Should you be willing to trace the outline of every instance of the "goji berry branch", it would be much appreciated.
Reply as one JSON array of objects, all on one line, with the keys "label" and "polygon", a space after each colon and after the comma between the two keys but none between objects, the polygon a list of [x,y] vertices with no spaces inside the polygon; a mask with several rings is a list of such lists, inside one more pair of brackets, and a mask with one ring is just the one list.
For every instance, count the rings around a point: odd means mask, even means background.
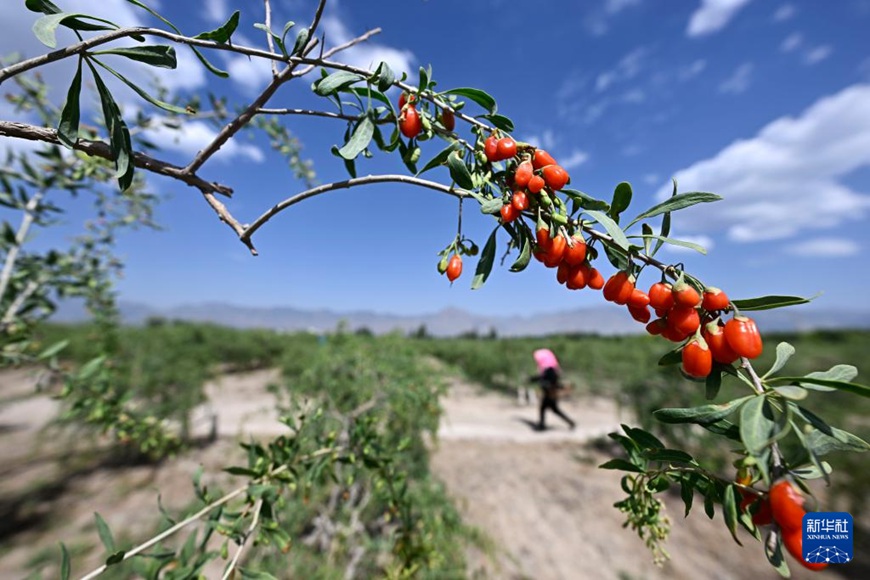
[{"label": "goji berry branch", "polygon": [[252,520],[235,553],[231,561],[222,576],[222,580],[228,580],[232,575],[251,536],[255,530],[259,522],[259,518],[263,503],[263,499],[259,498],[254,505],[253,510]]},{"label": "goji berry branch", "polygon": [[[273,39],[271,32],[271,26],[272,12],[270,2],[270,0],[264,0],[265,20],[266,31],[264,32],[269,50],[272,54],[276,54]],[[278,73],[277,65],[277,61],[272,60],[271,65],[273,77],[277,77]]]},{"label": "goji berry branch", "polygon": [[[215,182],[208,182],[194,173],[188,174],[182,168],[140,152],[133,152],[133,162],[135,166],[153,173],[176,179],[198,189],[204,193],[215,193],[227,196],[232,196],[233,189]],[[57,145],[61,144],[54,129],[13,121],[0,121],[0,136],[10,137],[34,141],[40,141]],[[104,142],[79,139],[73,148],[91,156],[99,157],[108,160],[115,159],[110,146]]]},{"label": "goji berry branch", "polygon": [[312,197],[336,190],[378,183],[387,183],[391,182],[415,185],[449,194],[459,198],[470,197],[470,193],[462,189],[415,177],[398,174],[386,174],[382,175],[372,175],[324,184],[304,191],[282,201],[275,205],[246,227],[240,237],[241,241],[247,243],[255,232],[275,215],[293,205]]}]

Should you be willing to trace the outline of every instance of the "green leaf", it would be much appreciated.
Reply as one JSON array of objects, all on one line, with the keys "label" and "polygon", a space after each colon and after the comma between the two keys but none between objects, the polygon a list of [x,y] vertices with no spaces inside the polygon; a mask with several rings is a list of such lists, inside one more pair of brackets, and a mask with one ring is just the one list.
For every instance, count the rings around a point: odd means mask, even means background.
[{"label": "green leaf", "polygon": [[694,473],[689,479],[685,478],[680,480],[680,494],[685,506],[685,512],[684,517],[687,517],[690,513],[693,504],[694,492],[694,487],[693,483]]},{"label": "green leaf", "polygon": [[644,470],[628,461],[620,458],[615,458],[604,463],[599,466],[600,469],[618,470],[639,473],[644,473]]},{"label": "green leaf", "polygon": [[295,25],[295,21],[288,21],[283,28],[281,37],[279,43],[281,47],[282,52],[286,56],[287,54],[285,48],[286,41],[286,37],[290,30]]},{"label": "green leaf", "polygon": [[61,542],[60,544],[62,555],[61,569],[60,574],[61,580],[69,580],[70,576],[71,569],[70,562],[70,556],[65,544]]},{"label": "green leaf", "polygon": [[379,91],[385,91],[390,88],[395,80],[395,75],[387,63],[382,61],[378,66],[372,76],[372,80],[374,80]]},{"label": "green leaf", "polygon": [[90,360],[82,366],[76,374],[76,378],[79,380],[87,380],[96,374],[106,359],[106,355],[103,355]]},{"label": "green leaf", "polygon": [[419,85],[418,87],[420,92],[426,91],[429,87],[431,76],[431,65],[428,69],[421,66],[419,69]]},{"label": "green leaf", "polygon": [[739,545],[743,546],[737,536],[738,514],[735,485],[729,485],[724,489],[723,506],[723,514],[726,525],[734,540]]},{"label": "green leaf", "polygon": [[775,377],[768,379],[768,382],[792,382],[808,388],[812,385],[827,387],[848,392],[865,397],[870,397],[870,387],[860,384],[843,381],[831,380],[812,377],[808,375],[803,377]]},{"label": "green leaf", "polygon": [[451,152],[458,150],[462,147],[458,142],[452,142],[444,149],[436,155],[416,174],[419,175],[434,168],[445,164],[446,163]]},{"label": "green leaf", "polygon": [[111,553],[115,552],[115,544],[110,530],[106,522],[96,511],[94,514],[96,522],[97,531],[101,541],[107,550],[107,551]]},{"label": "green leaf", "polygon": [[741,311],[755,311],[773,309],[802,304],[809,303],[810,299],[794,296],[771,295],[757,298],[732,300],[733,304]]},{"label": "green leaf", "polygon": [[661,236],[653,234],[644,234],[642,235],[636,235],[626,236],[630,239],[640,238],[645,240],[650,239],[658,240],[662,244],[667,243],[673,245],[687,248],[698,252],[706,256],[707,252],[706,249],[701,245],[691,242]]},{"label": "green leaf", "polygon": [[676,211],[701,203],[707,203],[722,200],[721,196],[712,193],[702,192],[688,192],[690,193],[677,194],[645,211],[640,214],[632,220],[628,227],[642,220],[662,214]]},{"label": "green leaf", "polygon": [[232,466],[223,469],[223,471],[233,475],[239,476],[254,477],[258,476],[257,472],[251,469],[237,466]]},{"label": "green leaf", "polygon": [[30,11],[48,14],[57,14],[62,12],[61,9],[51,2],[47,0],[26,0],[25,5]]},{"label": "green leaf", "polygon": [[491,272],[494,261],[496,248],[496,237],[499,227],[496,227],[490,235],[482,251],[480,259],[478,262],[475,274],[472,281],[471,290],[478,289],[484,285]]},{"label": "green leaf", "polygon": [[739,427],[733,423],[725,419],[711,423],[702,423],[701,426],[712,433],[723,436],[736,442],[741,442],[740,436]]},{"label": "green leaf", "polygon": [[132,146],[129,131],[121,116],[120,110],[110,92],[99,76],[93,65],[89,60],[88,65],[92,72],[100,97],[105,123],[110,135],[110,147],[116,167],[115,177],[119,179],[119,185],[122,191],[127,189],[132,183],[134,167],[132,160]]},{"label": "green leaf", "polygon": [[492,125],[501,130],[509,133],[514,131],[514,124],[510,118],[499,114],[489,114],[482,117],[489,121]]},{"label": "green leaf", "polygon": [[520,254],[516,261],[510,266],[509,270],[512,272],[519,272],[524,270],[530,262],[531,254],[531,244],[529,236],[525,235],[525,229],[518,228],[521,239],[521,246]]},{"label": "green leaf", "polygon": [[[149,7],[138,0],[126,0],[130,3],[133,4],[146,11],[153,16],[161,21],[168,26],[175,32],[180,35],[183,35],[180,29],[154,10]],[[225,71],[219,69],[210,63],[200,51],[195,47],[191,46],[191,49],[203,65],[212,73],[221,78],[226,78],[230,75]]]},{"label": "green leaf", "polygon": [[177,59],[174,47],[166,45],[154,45],[152,46],[146,46],[119,48],[108,49],[93,52],[92,55],[116,55],[157,67],[171,69],[177,68]]},{"label": "green leaf", "polygon": [[[812,464],[824,478],[827,484],[830,485],[830,479],[829,472],[824,467],[823,463],[813,448],[810,444],[800,428],[796,425],[794,419],[791,422],[792,429],[800,443],[806,451]],[[789,406],[796,408],[798,406],[789,402]]]},{"label": "green leaf", "polygon": [[298,34],[294,44],[294,47],[291,54],[294,55],[300,55],[305,49],[309,39],[310,32],[308,28],[302,28]]},{"label": "green leaf", "polygon": [[347,160],[355,159],[360,153],[366,149],[371,141],[374,130],[374,124],[370,116],[366,115],[357,125],[351,137],[344,146],[337,151],[341,157]]},{"label": "green leaf", "polygon": [[322,96],[329,96],[346,87],[356,82],[363,80],[363,77],[356,73],[345,71],[336,71],[319,80],[314,83],[313,89],[316,94]]},{"label": "green leaf", "polygon": [[693,457],[684,451],[671,449],[651,449],[642,451],[642,456],[646,459],[652,461],[672,462],[679,463],[697,464]]},{"label": "green leaf", "polygon": [[638,444],[638,449],[664,449],[665,445],[656,437],[651,433],[642,429],[631,427],[625,424],[621,424],[621,427],[629,438]]},{"label": "green leaf", "polygon": [[603,226],[612,239],[615,244],[627,252],[629,249],[630,244],[623,231],[608,215],[596,210],[587,209],[586,213]]},{"label": "green leaf", "polygon": [[80,113],[80,97],[82,78],[82,58],[79,58],[76,73],[68,90],[67,97],[61,113],[60,119],[57,131],[58,139],[65,145],[72,149],[77,141],[79,133]]},{"label": "green leaf", "polygon": [[629,207],[632,197],[632,189],[629,182],[621,182],[616,186],[611,204],[610,205],[609,215],[615,219],[618,219],[619,214]]},{"label": "green leaf", "polygon": [[178,114],[185,115],[189,114],[187,110],[183,108],[164,102],[152,96],[144,90],[122,75],[104,63],[96,59],[91,59],[96,63],[109,72],[128,86],[142,98],[153,105],[161,109]]},{"label": "green leaf", "polygon": [[705,384],[705,396],[707,400],[714,400],[718,394],[722,383],[722,372],[715,367],[710,374],[706,377]]},{"label": "green leaf", "polygon": [[487,199],[481,202],[480,209],[481,213],[488,215],[498,214],[502,206],[505,205],[501,198],[495,198],[491,199]]},{"label": "green leaf", "polygon": [[[817,432],[819,436],[814,439],[819,443],[826,446],[826,452],[833,450],[865,451],[870,449],[870,445],[858,437],[848,432],[829,425],[820,417],[807,409],[794,404],[788,405],[805,421],[814,427],[814,431],[810,432],[809,436]],[[835,447],[837,443],[842,444],[843,447]],[[817,451],[820,456],[824,453]],[[826,441],[833,440],[833,442]]]},{"label": "green leaf", "polygon": [[[56,48],[57,44],[56,35],[56,28],[62,24],[72,29],[85,30],[113,30],[118,29],[118,26],[112,22],[104,19],[80,13],[61,13],[48,14],[39,18],[34,24],[32,29],[38,40],[50,48]],[[82,22],[80,18],[97,21],[107,24],[108,26],[93,25]]]},{"label": "green leaf", "polygon": [[704,502],[704,506],[705,512],[709,519],[713,519],[715,515],[715,501],[716,497],[715,488],[713,485],[708,485],[705,494]]},{"label": "green leaf", "polygon": [[739,407],[748,400],[755,397],[753,395],[749,395],[721,404],[712,404],[689,408],[666,408],[657,410],[652,413],[656,419],[664,423],[676,424],[681,423],[695,423],[703,425],[716,423],[733,413]]},{"label": "green leaf", "polygon": [[223,44],[228,42],[238,26],[240,17],[240,11],[237,9],[223,25],[216,29],[198,34],[193,38],[204,40],[212,41]]},{"label": "green leaf", "polygon": [[449,94],[461,96],[470,99],[485,109],[491,114],[495,114],[497,110],[497,105],[495,99],[487,93],[479,89],[462,87],[444,91],[444,94]]},{"label": "green leaf", "polygon": [[447,161],[451,177],[458,185],[464,189],[471,189],[475,186],[470,172],[460,152],[456,151],[455,153],[449,155]]},{"label": "green leaf", "polygon": [[678,348],[668,352],[660,358],[658,362],[658,366],[669,366],[682,363],[682,356],[681,352]]},{"label": "green leaf", "polygon": [[585,209],[592,210],[607,211],[611,208],[609,204],[601,200],[596,199],[585,193],[577,190],[569,189],[562,189],[561,192],[565,194],[577,203],[581,207]]},{"label": "green leaf", "polygon": [[812,449],[817,455],[821,456],[835,451],[864,452],[870,449],[870,444],[858,437],[848,432],[836,428],[832,428],[835,436],[830,436],[820,431],[815,430],[805,435],[808,447]]},{"label": "green leaf", "polygon": [[124,559],[125,551],[121,550],[114,553],[107,558],[105,565],[108,567],[121,563]]},{"label": "green leaf", "polygon": [[652,244],[651,244],[653,233],[652,227],[645,223],[642,226],[642,232],[644,244],[644,253],[651,256],[652,254]]},{"label": "green leaf", "polygon": [[740,420],[740,433],[741,439],[749,452],[756,456],[766,448],[774,434],[776,426],[772,416],[772,411],[766,397],[759,395],[754,396],[741,407]]},{"label": "green leaf", "polygon": [[[765,554],[769,562],[780,575],[785,578],[791,577],[788,565],[784,558],[782,551],[781,532],[775,531],[771,528],[764,543]],[[773,540],[773,534],[778,534],[776,541]]]},{"label": "green leaf", "polygon": [[67,347],[70,341],[68,339],[57,342],[43,350],[37,357],[38,359],[42,360],[50,358],[56,355],[62,350]]},{"label": "green leaf", "polygon": [[790,344],[786,342],[779,342],[776,348],[776,358],[773,365],[762,378],[763,379],[777,372],[783,368],[791,356],[795,354],[795,348]]},{"label": "green leaf", "polygon": [[[838,364],[825,371],[818,371],[810,373],[805,376],[808,378],[814,378],[839,381],[844,382],[850,382],[858,376],[858,369],[852,365]],[[830,391],[834,389],[826,389]]]},{"label": "green leaf", "polygon": [[804,400],[808,395],[807,390],[801,387],[790,385],[782,386],[774,387],[773,390],[785,398],[791,400]]},{"label": "green leaf", "polygon": [[[671,212],[666,211],[663,216],[661,224],[660,235],[662,237],[668,237],[670,233],[671,221]],[[655,255],[661,248],[664,243],[662,240],[658,240],[651,255]],[[677,195],[677,183],[676,179],[673,179],[673,186],[671,199]]]}]

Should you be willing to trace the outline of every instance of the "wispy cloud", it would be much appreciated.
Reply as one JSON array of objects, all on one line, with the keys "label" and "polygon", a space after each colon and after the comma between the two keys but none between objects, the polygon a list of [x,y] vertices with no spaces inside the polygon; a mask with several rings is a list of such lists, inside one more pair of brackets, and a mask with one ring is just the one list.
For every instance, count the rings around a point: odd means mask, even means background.
[{"label": "wispy cloud", "polygon": [[804,56],[804,63],[811,66],[816,64],[828,58],[833,52],[833,48],[829,45],[822,45],[809,50],[808,50]]},{"label": "wispy cloud", "polygon": [[227,0],[205,0],[202,12],[208,21],[216,23],[222,23],[229,17],[231,13],[229,9]]},{"label": "wispy cloud", "polygon": [[589,158],[588,153],[578,149],[574,149],[570,155],[559,160],[560,165],[566,169],[574,169],[587,162]]},{"label": "wispy cloud", "polygon": [[719,87],[719,92],[727,94],[741,94],[747,91],[751,84],[754,67],[753,63],[743,63],[735,69],[731,76],[724,80]]},{"label": "wispy cloud", "polygon": [[603,3],[597,6],[590,11],[584,20],[584,25],[589,32],[595,36],[602,36],[608,33],[611,27],[611,21],[620,13],[629,8],[635,7],[640,5],[642,0],[604,0]]},{"label": "wispy cloud", "polygon": [[797,11],[793,4],[784,4],[778,8],[775,12],[772,19],[776,22],[783,22],[792,19],[795,15]]},{"label": "wispy cloud", "polygon": [[[346,50],[341,53],[342,62],[363,68],[374,68],[381,61],[385,61],[396,74],[409,73],[413,72],[416,59],[412,51],[388,46],[380,43],[369,41]],[[332,9],[322,18],[322,27],[328,43],[333,46],[345,43],[353,39],[358,33],[353,33],[336,9]]]},{"label": "wispy cloud", "polygon": [[614,84],[631,80],[640,74],[643,69],[644,62],[651,50],[647,47],[640,46],[628,53],[620,59],[614,67],[600,73],[596,78],[595,87],[597,92],[602,92],[606,90]]},{"label": "wispy cloud", "polygon": [[531,144],[537,148],[552,149],[556,144],[556,140],[554,132],[550,129],[546,129],[543,133],[530,135],[523,138],[524,141]]},{"label": "wispy cloud", "polygon": [[783,249],[785,253],[803,256],[822,257],[844,257],[857,255],[861,249],[858,243],[852,240],[842,238],[826,237],[822,237],[789,244]]},{"label": "wispy cloud", "polygon": [[707,67],[707,61],[704,59],[697,59],[690,64],[680,68],[678,72],[678,78],[682,81],[687,81],[700,75]]},{"label": "wispy cloud", "polygon": [[[182,131],[173,130],[161,123],[159,119],[155,119],[154,125],[143,133],[146,138],[160,144],[161,148],[177,152],[187,157],[194,155],[214,139],[217,133],[212,127],[201,121],[186,122]],[[213,159],[220,162],[237,162],[241,157],[254,162],[261,162],[265,160],[265,155],[258,147],[248,144],[241,144],[234,140],[230,140],[216,153]]]},{"label": "wispy cloud", "polygon": [[[676,173],[682,191],[700,190],[717,192],[724,197],[724,201],[685,210],[683,221],[691,233],[725,231],[732,240],[744,242],[790,238],[814,229],[833,228],[846,221],[863,219],[870,210],[870,196],[851,188],[843,179],[857,170],[870,167],[870,84],[855,84],[836,94],[820,99],[797,117],[782,117],[768,124],[754,137],[733,143],[711,158],[696,163]],[[664,199],[671,194],[671,187],[666,185],[659,189],[658,198]]]},{"label": "wispy cloud", "polygon": [[794,32],[784,39],[780,45],[780,50],[787,53],[795,50],[801,46],[803,42],[803,38],[802,34],[798,32]]},{"label": "wispy cloud", "polygon": [[726,27],[736,15],[751,0],[701,0],[701,6],[694,11],[690,18],[686,32],[689,37],[700,37],[714,33]]}]

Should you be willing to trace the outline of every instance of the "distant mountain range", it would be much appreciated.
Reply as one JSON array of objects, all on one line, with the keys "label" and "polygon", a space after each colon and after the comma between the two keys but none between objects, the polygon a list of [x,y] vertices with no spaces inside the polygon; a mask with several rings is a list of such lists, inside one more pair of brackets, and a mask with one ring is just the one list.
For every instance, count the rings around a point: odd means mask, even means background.
[{"label": "distant mountain range", "polygon": [[[219,303],[204,303],[159,309],[141,303],[121,302],[119,306],[124,324],[138,325],[153,317],[212,323],[239,328],[265,328],[283,331],[300,331],[323,332],[332,331],[342,324],[349,330],[367,329],[378,335],[396,330],[407,333],[425,327],[427,333],[434,336],[452,336],[468,333],[488,334],[494,332],[499,336],[537,336],[559,333],[593,333],[605,335],[631,334],[643,331],[643,326],[633,321],[624,308],[609,306],[571,310],[527,316],[485,316],[454,308],[448,308],[434,313],[415,315],[398,315],[368,311],[302,310],[290,307],[253,307]],[[850,310],[824,310],[798,306],[779,310],[752,312],[753,316],[765,331],[803,331],[823,329],[870,328],[870,312],[857,312]],[[52,320],[59,322],[76,322],[86,320],[88,315],[79,303],[64,303]]]}]

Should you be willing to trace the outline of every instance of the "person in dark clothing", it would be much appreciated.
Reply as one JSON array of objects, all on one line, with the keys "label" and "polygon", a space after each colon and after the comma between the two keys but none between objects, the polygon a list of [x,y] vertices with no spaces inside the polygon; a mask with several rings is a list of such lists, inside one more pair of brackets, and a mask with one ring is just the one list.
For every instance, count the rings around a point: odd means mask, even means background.
[{"label": "person in dark clothing", "polygon": [[575,422],[558,407],[558,394],[563,389],[558,364],[552,352],[546,349],[542,349],[535,352],[535,359],[539,366],[540,374],[530,377],[529,382],[537,382],[541,388],[542,393],[540,404],[538,430],[546,430],[545,413],[549,409],[565,421],[573,431],[576,426]]}]

